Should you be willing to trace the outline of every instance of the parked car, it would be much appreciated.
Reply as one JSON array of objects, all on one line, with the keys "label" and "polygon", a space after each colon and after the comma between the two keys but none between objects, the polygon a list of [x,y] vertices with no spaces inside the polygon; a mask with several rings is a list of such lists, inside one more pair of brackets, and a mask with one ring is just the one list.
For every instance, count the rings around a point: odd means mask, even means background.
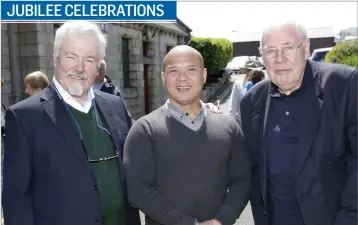
[{"label": "parked car", "polygon": [[258,57],[257,62],[258,60],[259,66],[260,67],[264,70],[265,70],[265,67],[264,62],[262,57]]},{"label": "parked car", "polygon": [[235,73],[239,73],[239,69],[245,66],[245,63],[249,60],[249,56],[238,56],[236,57],[235,57],[227,64],[226,69],[232,70],[234,74]]},{"label": "parked car", "polygon": [[322,48],[316,49],[312,52],[311,59],[314,61],[320,62],[324,61],[326,54],[334,48],[332,47],[328,47],[326,48]]}]

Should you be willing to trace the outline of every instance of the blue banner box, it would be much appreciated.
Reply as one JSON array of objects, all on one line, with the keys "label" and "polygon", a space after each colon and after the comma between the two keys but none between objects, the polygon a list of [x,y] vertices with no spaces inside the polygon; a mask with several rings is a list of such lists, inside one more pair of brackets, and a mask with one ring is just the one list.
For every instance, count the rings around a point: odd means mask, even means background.
[{"label": "blue banner box", "polygon": [[176,1],[1,1],[1,18],[2,22],[11,21],[37,21],[59,21],[80,20],[103,21],[176,21],[177,7]]}]

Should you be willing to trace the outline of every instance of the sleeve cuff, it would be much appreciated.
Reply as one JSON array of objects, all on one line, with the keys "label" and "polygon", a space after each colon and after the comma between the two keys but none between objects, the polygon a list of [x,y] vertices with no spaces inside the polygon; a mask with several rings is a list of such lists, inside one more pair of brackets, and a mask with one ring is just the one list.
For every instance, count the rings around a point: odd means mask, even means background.
[{"label": "sleeve cuff", "polygon": [[230,225],[234,224],[237,218],[235,211],[229,206],[223,206],[220,210],[220,211],[215,218],[217,220],[223,225]]}]

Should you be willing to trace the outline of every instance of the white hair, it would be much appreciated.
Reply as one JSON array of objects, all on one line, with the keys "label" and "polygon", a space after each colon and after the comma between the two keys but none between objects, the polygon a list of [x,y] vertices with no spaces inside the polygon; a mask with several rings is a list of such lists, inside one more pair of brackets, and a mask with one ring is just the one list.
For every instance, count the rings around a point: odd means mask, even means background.
[{"label": "white hair", "polygon": [[100,65],[104,65],[105,68],[107,68],[107,64],[105,60],[101,60],[101,61]]},{"label": "white hair", "polygon": [[308,38],[307,32],[306,28],[302,25],[292,21],[287,21],[289,22],[283,22],[273,25],[268,26],[267,28],[263,29],[261,36],[260,43],[260,48],[263,48],[264,46],[264,39],[266,35],[271,33],[273,30],[286,26],[294,26],[296,29],[297,33],[302,39],[303,40],[307,40]]},{"label": "white hair", "polygon": [[106,35],[103,34],[98,26],[94,23],[93,23],[86,21],[73,21],[71,22],[66,22],[59,28],[56,31],[55,39],[54,44],[54,54],[55,59],[58,57],[62,43],[67,36],[71,34],[82,35],[88,35],[88,34],[96,36],[99,42],[100,46],[99,53],[100,51],[100,57],[98,65],[100,65],[101,62],[104,58],[106,54],[107,40]]}]

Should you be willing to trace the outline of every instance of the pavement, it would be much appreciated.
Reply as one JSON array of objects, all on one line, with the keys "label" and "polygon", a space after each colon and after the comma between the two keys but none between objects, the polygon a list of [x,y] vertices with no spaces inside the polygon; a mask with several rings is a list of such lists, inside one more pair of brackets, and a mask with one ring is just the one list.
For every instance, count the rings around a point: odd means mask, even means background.
[{"label": "pavement", "polygon": [[[220,109],[224,114],[228,115],[229,103],[229,99],[231,91],[232,90],[227,90],[232,88],[232,85],[228,85],[225,89],[220,90],[220,91],[221,92],[216,95],[219,96],[223,94],[227,96],[223,96],[220,100]],[[249,203],[239,218],[234,225],[255,225],[254,222],[251,211],[251,207]],[[244,75],[232,75],[231,77],[231,81],[234,82],[238,79],[242,81],[244,77]],[[142,225],[145,225],[144,220],[144,214],[141,213],[141,217]],[[216,104],[216,98],[213,98],[212,103]],[[229,94],[224,94],[227,93]]]}]

